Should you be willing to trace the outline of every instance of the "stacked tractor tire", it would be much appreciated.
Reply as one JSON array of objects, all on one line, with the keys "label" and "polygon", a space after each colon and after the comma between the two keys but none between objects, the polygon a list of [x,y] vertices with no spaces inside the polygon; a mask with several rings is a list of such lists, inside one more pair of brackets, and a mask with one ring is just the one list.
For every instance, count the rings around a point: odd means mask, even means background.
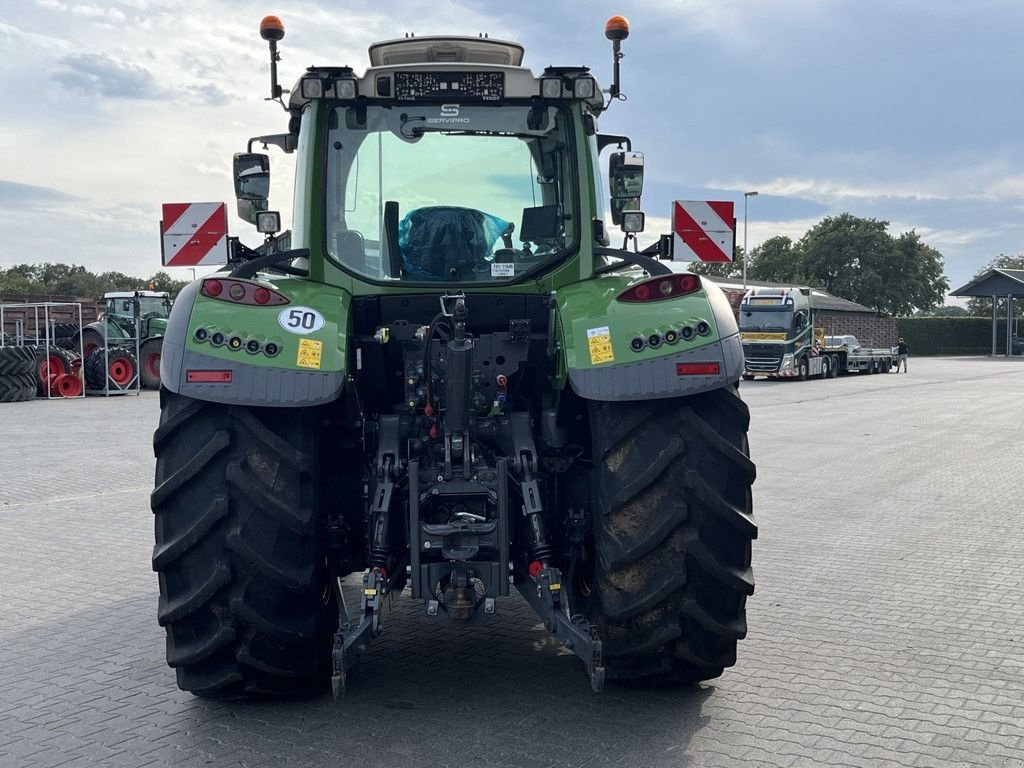
[{"label": "stacked tractor tire", "polygon": [[[142,345],[141,355],[146,364],[141,368],[134,351],[126,347],[103,347],[102,339],[94,329],[82,329],[77,323],[56,323],[51,326],[48,344],[28,345],[18,344],[15,338],[6,334],[0,337],[0,402],[20,402],[39,397],[79,397],[84,389],[99,392],[133,389],[137,378],[144,389],[159,388],[160,339],[151,339]],[[84,358],[78,351],[84,347]]]},{"label": "stacked tractor tire", "polygon": [[79,373],[81,360],[77,354],[54,344],[49,347],[41,346],[35,347],[36,377],[37,391],[40,396],[63,397],[78,397],[82,391],[82,383]]},{"label": "stacked tractor tire", "polygon": [[31,346],[0,346],[0,403],[11,402],[20,402],[33,399],[37,393],[36,349]]},{"label": "stacked tractor tire", "polygon": [[109,376],[111,388],[124,389],[132,386],[138,372],[138,363],[134,354],[128,349],[120,347],[111,347],[106,349],[99,347],[86,356],[84,363],[85,382],[87,390],[104,390],[107,386]]}]

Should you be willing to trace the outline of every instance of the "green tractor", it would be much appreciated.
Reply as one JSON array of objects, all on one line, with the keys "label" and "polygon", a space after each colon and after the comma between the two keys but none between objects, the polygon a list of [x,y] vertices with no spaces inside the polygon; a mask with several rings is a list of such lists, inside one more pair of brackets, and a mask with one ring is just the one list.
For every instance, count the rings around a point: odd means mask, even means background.
[{"label": "green tractor", "polygon": [[[658,684],[712,679],[735,663],[737,641],[746,635],[745,602],[754,589],[751,567],[753,465],[748,456],[748,409],[737,393],[744,360],[734,316],[722,291],[699,276],[670,269],[671,237],[637,252],[643,164],[626,137],[598,133],[597,118],[620,93],[617,67],[627,22],[614,16],[606,30],[615,54],[615,81],[605,93],[585,66],[548,67],[538,76],[522,66],[522,46],[485,37],[412,37],[373,44],[365,74],[346,67],[310,67],[284,102],[276,77],[280,20],[267,16],[260,28],[271,49],[271,94],[289,113],[287,133],[254,138],[234,162],[239,213],[270,237],[259,253],[237,244],[226,268],[186,287],[177,299],[164,336],[160,423],[155,435],[155,554],[167,656],[181,689],[211,697],[320,691],[344,692],[354,664],[383,630],[386,601],[407,590],[430,620],[457,627],[488,621],[517,590],[565,647],[581,659],[595,691],[608,680]],[[280,216],[268,209],[269,159],[251,151],[254,142],[296,153],[293,224],[289,249],[274,251]],[[611,217],[632,249],[609,247],[599,154],[610,146]],[[345,599],[342,579],[362,579],[358,603]]]},{"label": "green tractor", "polygon": [[[91,389],[104,389],[105,373],[118,388],[129,385],[136,374],[140,376],[142,387],[157,389],[160,383],[160,361],[162,344],[172,303],[168,293],[149,290],[107,292],[103,297],[104,310],[99,320],[82,328],[82,347],[87,381]],[[138,360],[135,359],[135,343],[138,334]],[[103,355],[104,341],[108,347],[107,354]]]}]

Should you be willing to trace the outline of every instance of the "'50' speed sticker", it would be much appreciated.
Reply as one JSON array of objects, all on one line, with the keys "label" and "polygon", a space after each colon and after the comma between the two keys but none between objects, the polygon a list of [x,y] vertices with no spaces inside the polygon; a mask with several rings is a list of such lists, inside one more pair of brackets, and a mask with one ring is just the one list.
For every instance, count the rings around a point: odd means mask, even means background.
[{"label": "'50' speed sticker", "polygon": [[323,315],[310,307],[299,306],[284,309],[278,315],[278,321],[280,326],[287,331],[294,334],[305,335],[321,329],[325,323]]}]

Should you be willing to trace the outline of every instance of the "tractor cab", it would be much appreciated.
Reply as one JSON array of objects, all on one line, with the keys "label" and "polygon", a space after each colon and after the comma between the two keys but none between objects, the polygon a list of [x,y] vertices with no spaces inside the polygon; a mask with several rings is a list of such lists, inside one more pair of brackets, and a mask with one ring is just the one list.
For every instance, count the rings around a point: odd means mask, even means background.
[{"label": "tractor cab", "polygon": [[[309,67],[293,88],[286,105],[273,68],[271,92],[291,114],[289,134],[251,138],[248,152],[235,155],[235,188],[240,216],[268,235],[276,234],[281,218],[268,208],[269,157],[251,151],[253,143],[274,144],[297,155],[292,249],[310,253],[291,263],[310,278],[340,285],[418,285],[425,289],[512,286],[548,273],[576,256],[583,263],[573,271],[576,280],[607,263],[592,247],[609,245],[598,156],[605,147],[619,145],[609,161],[611,219],[629,235],[643,229],[643,216],[638,210],[642,190],[643,155],[632,151],[628,137],[597,134],[597,118],[619,92],[617,66],[614,85],[604,93],[587,66],[547,67],[538,76],[522,65],[524,50],[520,44],[483,37],[431,36],[390,40],[369,46],[370,67],[361,75],[349,67]],[[617,56],[626,29],[611,31]]]},{"label": "tractor cab", "polygon": [[142,339],[164,334],[172,303],[168,293],[146,290],[135,291],[109,292],[103,295],[104,318],[116,326],[125,337],[134,337],[136,315],[139,319]]}]

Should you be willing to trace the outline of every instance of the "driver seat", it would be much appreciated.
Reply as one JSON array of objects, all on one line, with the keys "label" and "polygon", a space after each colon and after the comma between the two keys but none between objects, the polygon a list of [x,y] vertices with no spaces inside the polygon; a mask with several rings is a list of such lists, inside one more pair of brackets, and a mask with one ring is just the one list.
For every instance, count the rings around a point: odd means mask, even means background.
[{"label": "driver seat", "polygon": [[435,280],[454,280],[464,278],[476,268],[486,263],[491,250],[485,226],[485,214],[475,209],[451,206],[430,206],[411,210],[403,219],[399,227],[399,243],[405,272],[412,277]]}]

